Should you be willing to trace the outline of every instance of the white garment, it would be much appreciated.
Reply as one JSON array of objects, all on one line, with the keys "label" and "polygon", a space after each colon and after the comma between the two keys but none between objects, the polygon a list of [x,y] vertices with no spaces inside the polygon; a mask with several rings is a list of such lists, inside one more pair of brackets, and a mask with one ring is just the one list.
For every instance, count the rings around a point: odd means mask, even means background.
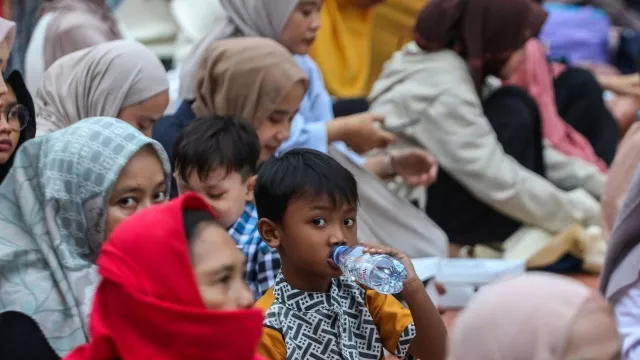
[{"label": "white garment", "polygon": [[45,71],[44,48],[44,43],[47,29],[51,21],[55,15],[55,13],[47,13],[39,20],[32,34],[25,56],[25,81],[28,89],[31,95],[35,96],[42,80],[42,77]]},{"label": "white garment", "polygon": [[618,325],[618,330],[620,334],[622,342],[622,355],[621,360],[636,360],[640,359],[640,279],[616,296],[612,302]]},{"label": "white garment", "polygon": [[191,51],[194,45],[198,43],[215,25],[217,18],[224,17],[225,12],[219,0],[173,0],[171,3],[171,11],[175,21],[179,27],[174,46],[174,54],[173,58],[176,68],[180,67],[185,58]]},{"label": "white garment", "polygon": [[[554,164],[549,169],[548,180],[525,168],[504,152],[491,125],[484,115],[481,102],[464,60],[455,51],[445,50],[429,53],[421,50],[413,41],[399,51],[386,64],[370,95],[371,111],[385,115],[387,125],[394,126],[414,117],[421,118],[421,123],[401,131],[399,142],[405,146],[418,146],[430,150],[442,165],[475,196],[500,212],[508,215],[528,225],[536,226],[553,233],[563,230],[574,224],[587,226],[600,224],[600,204],[583,188],[590,188],[591,192],[598,193],[603,183],[589,168],[582,167],[571,158],[561,157],[555,149],[546,147],[545,158],[549,158],[550,153],[554,155]],[[557,171],[561,163],[565,164],[562,175]],[[561,190],[569,185],[574,185],[571,191]]]}]

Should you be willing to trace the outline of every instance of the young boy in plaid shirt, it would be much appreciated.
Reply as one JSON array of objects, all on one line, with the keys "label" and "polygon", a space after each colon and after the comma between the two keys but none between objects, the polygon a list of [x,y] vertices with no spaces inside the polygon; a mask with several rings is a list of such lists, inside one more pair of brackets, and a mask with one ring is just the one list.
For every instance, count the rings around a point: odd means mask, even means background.
[{"label": "young boy in plaid shirt", "polygon": [[263,241],[257,229],[258,216],[253,200],[253,190],[255,183],[255,173],[261,150],[259,139],[252,125],[245,121],[227,117],[211,116],[196,119],[188,125],[177,139],[173,150],[172,163],[179,193],[194,191],[202,195],[211,205],[218,215],[218,222],[227,229],[246,257],[247,261],[246,280],[257,299],[261,297],[273,284],[280,269],[280,258],[277,251],[268,247]]}]

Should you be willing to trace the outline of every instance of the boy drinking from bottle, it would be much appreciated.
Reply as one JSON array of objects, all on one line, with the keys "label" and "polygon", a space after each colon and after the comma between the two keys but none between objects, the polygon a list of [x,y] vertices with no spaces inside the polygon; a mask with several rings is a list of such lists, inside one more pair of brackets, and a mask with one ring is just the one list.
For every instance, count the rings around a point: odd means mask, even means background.
[{"label": "boy drinking from bottle", "polygon": [[296,149],[267,161],[259,172],[255,189],[255,197],[259,220],[258,228],[263,240],[280,254],[282,267],[275,284],[258,302],[257,306],[265,310],[264,332],[259,351],[266,359],[382,359],[383,348],[399,357],[410,355],[425,360],[445,359],[446,341],[446,330],[438,312],[428,296],[409,259],[397,250],[379,246],[366,245],[365,251],[374,254],[388,254],[399,259],[407,269],[408,276],[401,294],[408,305],[408,310],[391,295],[384,295],[365,289],[346,277],[331,259],[333,248],[339,245],[357,246],[357,218],[358,194],[356,181],[350,172],[326,154],[307,149]]}]

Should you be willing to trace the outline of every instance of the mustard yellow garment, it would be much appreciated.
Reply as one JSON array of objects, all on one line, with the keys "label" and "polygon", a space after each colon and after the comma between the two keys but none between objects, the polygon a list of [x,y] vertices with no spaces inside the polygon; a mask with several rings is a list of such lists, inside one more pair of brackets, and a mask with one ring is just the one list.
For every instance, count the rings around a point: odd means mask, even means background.
[{"label": "mustard yellow garment", "polygon": [[319,66],[324,78],[325,85],[330,94],[339,98],[361,97],[366,96],[369,90],[367,86],[371,61],[372,28],[373,18],[372,9],[366,9],[356,6],[354,0],[325,0],[321,13],[321,26],[310,54]]},{"label": "mustard yellow garment", "polygon": [[357,6],[354,0],[325,0],[321,14],[321,27],[310,53],[321,69],[329,93],[339,98],[360,97],[366,96],[380,73],[385,62],[406,43],[413,39],[413,29],[418,12],[427,4],[428,0],[387,0],[372,8],[366,9]]},{"label": "mustard yellow garment", "polygon": [[372,31],[372,45],[371,60],[369,68],[369,74],[366,86],[367,93],[372,85],[377,79],[382,70],[384,64],[392,55],[396,51],[403,47],[405,44],[413,39],[413,30],[417,16],[420,11],[428,2],[428,0],[388,0],[375,7]]}]

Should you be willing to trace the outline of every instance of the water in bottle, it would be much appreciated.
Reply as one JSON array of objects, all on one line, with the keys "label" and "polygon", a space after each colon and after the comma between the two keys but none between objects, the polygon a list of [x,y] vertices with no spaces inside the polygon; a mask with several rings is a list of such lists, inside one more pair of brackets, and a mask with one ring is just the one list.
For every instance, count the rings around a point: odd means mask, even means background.
[{"label": "water in bottle", "polygon": [[363,246],[356,246],[351,248],[344,246],[338,246],[333,250],[332,259],[337,266],[341,269],[346,276],[382,294],[392,294],[399,293],[403,287],[403,283],[407,278],[408,274],[403,264],[397,259],[385,254],[373,254],[363,253]]}]

